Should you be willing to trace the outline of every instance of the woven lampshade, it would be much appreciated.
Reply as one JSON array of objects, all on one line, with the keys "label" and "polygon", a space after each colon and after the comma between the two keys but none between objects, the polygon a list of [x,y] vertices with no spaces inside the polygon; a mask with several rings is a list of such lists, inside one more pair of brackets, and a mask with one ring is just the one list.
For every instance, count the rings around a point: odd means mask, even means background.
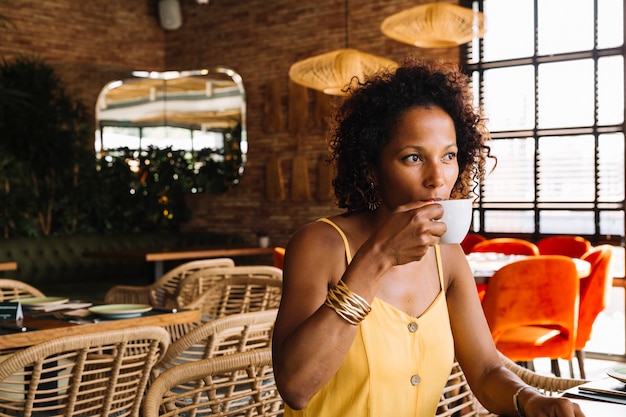
[{"label": "woven lampshade", "polygon": [[387,36],[398,41],[423,48],[444,48],[457,46],[469,42],[475,37],[482,37],[484,33],[484,15],[467,8],[447,3],[438,2],[418,6],[398,13],[388,17],[381,23],[381,30]]},{"label": "woven lampshade", "polygon": [[291,80],[306,87],[321,91],[330,95],[346,95],[342,90],[353,81],[353,77],[357,77],[359,81],[363,81],[366,75],[370,75],[383,68],[397,68],[397,63],[391,60],[362,52],[354,49],[340,49],[305,59],[295,63],[290,67],[289,76]]}]

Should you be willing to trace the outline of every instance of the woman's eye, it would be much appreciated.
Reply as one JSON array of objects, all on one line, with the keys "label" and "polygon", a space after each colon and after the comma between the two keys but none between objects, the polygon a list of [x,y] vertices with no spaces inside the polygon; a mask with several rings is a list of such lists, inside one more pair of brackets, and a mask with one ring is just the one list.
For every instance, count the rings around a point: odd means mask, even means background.
[{"label": "woman's eye", "polygon": [[410,162],[419,162],[420,160],[420,156],[417,154],[411,154],[405,157],[404,156],[404,160]]},{"label": "woman's eye", "polygon": [[450,152],[445,155],[444,159],[447,160],[451,161],[456,159],[457,155],[457,153],[455,152]]}]

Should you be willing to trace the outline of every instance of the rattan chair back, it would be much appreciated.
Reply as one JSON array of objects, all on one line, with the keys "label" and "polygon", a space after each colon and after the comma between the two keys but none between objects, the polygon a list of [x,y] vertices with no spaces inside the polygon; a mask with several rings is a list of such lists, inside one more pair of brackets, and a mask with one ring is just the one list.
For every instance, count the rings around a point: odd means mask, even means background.
[{"label": "rattan chair back", "polygon": [[216,283],[183,308],[199,309],[201,314],[201,320],[205,322],[232,315],[278,308],[282,294],[282,281],[273,278],[254,276],[232,276]]},{"label": "rattan chair back", "polygon": [[150,285],[144,286],[117,285],[109,289],[105,295],[104,301],[107,303],[117,303],[148,304],[158,308],[174,307],[176,296],[179,290],[179,283],[187,276],[199,270],[220,267],[229,267],[234,266],[234,261],[230,258],[215,258],[213,259],[205,259],[192,261],[184,263],[172,269],[161,276],[157,281]]},{"label": "rattan chair back", "polygon": [[57,338],[16,352],[0,363],[0,416],[103,416],[138,416],[142,399],[152,368],[165,352],[169,343],[169,334],[160,327],[150,326]]},{"label": "rattan chair back", "polygon": [[223,355],[271,347],[272,335],[277,314],[277,309],[232,315],[220,318],[206,323],[184,335],[170,345],[162,360],[155,367],[153,372],[155,376],[172,367],[186,363],[192,363],[200,360]]},{"label": "rattan chair back", "polygon": [[181,281],[176,298],[177,304],[177,308],[188,308],[188,306],[196,302],[202,294],[213,288],[215,285],[228,278],[239,277],[249,277],[273,279],[277,281],[282,281],[282,270],[276,267],[267,265],[250,265],[246,266],[237,266],[206,270],[197,271],[190,274]]},{"label": "rattan chair back", "polygon": [[[455,416],[472,417],[497,417],[497,414],[490,414],[482,407],[473,394],[462,370],[457,362],[455,362],[441,397],[436,414],[437,417],[451,417]],[[504,366],[515,374],[525,383],[548,396],[560,396],[564,391],[589,381],[578,379],[565,378],[543,375],[534,372],[517,364],[499,352],[499,354]]]},{"label": "rattan chair back", "polygon": [[[271,350],[268,348],[205,359],[192,363],[179,365],[167,370],[156,379],[148,390],[142,409],[144,417],[190,415],[211,415],[220,412],[222,416],[250,415],[255,416],[275,416],[282,415],[284,405],[275,386],[271,358]],[[465,417],[496,417],[483,409],[475,398],[459,365],[455,363],[441,398],[436,415],[438,417],[449,417],[461,415]],[[538,374],[522,367],[500,354],[503,364],[523,381],[546,395],[560,395],[566,390],[587,382],[583,380],[555,377]]]},{"label": "rattan chair back", "polygon": [[0,278],[0,302],[8,301],[14,299],[34,297],[44,297],[44,295],[41,291],[27,283],[21,281],[8,278]]},{"label": "rattan chair back", "polygon": [[186,415],[191,416],[211,415],[230,416],[254,416],[267,417],[283,415],[283,402],[276,387],[273,371],[271,349],[266,348],[210,358],[173,367],[158,376],[150,386],[146,395],[142,409],[143,417],[172,416]]}]

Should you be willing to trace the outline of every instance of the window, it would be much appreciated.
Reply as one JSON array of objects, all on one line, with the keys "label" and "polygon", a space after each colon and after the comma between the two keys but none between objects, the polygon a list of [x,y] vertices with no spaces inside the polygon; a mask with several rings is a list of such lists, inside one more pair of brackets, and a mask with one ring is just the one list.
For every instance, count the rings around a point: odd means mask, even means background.
[{"label": "window", "polygon": [[624,32],[622,0],[519,0],[514,2],[495,0],[477,0],[470,3],[485,14],[487,30],[483,39],[474,41],[467,49],[466,69],[471,78],[477,104],[484,112],[492,138],[489,144],[498,161],[496,169],[488,175],[479,190],[479,209],[473,225],[474,231],[486,234],[514,234],[529,235],[536,239],[545,234],[577,234],[586,236],[595,243],[610,242],[621,244],[625,235],[624,204]]}]

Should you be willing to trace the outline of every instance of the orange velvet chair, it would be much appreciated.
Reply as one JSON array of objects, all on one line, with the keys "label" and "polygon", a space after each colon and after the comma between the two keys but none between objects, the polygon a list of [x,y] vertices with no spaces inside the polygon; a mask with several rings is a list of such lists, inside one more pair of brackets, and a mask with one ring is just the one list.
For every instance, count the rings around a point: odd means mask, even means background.
[{"label": "orange velvet chair", "polygon": [[581,236],[569,235],[556,235],[540,239],[536,244],[541,255],[562,255],[580,259],[591,247],[591,242]]},{"label": "orange velvet chair", "polygon": [[578,314],[579,281],[575,263],[571,258],[558,255],[532,256],[513,262],[498,270],[490,279],[482,304],[483,309],[496,347],[506,356],[514,361],[525,363],[533,370],[532,361],[537,358],[551,358],[554,375],[560,376],[557,359],[571,360],[574,355]]},{"label": "orange velvet chair", "polygon": [[590,340],[593,325],[599,313],[609,305],[613,279],[612,278],[611,267],[612,249],[610,245],[601,245],[586,252],[581,258],[591,263],[591,271],[590,275],[584,278],[580,279],[580,300],[578,322],[578,329],[575,347],[581,378],[585,380],[584,361],[584,354],[583,350],[586,344]]},{"label": "orange velvet chair", "polygon": [[510,255],[526,255],[530,256],[539,255],[539,250],[535,244],[527,240],[516,238],[493,238],[477,243],[472,247],[471,252],[495,252]]},{"label": "orange velvet chair", "polygon": [[273,265],[278,268],[282,269],[283,268],[283,264],[285,252],[285,248],[283,247],[274,247],[273,250]]},{"label": "orange velvet chair", "polygon": [[487,238],[479,234],[475,233],[468,233],[461,243],[461,246],[465,254],[469,254],[470,253],[472,248],[478,243],[487,240]]},{"label": "orange velvet chair", "polygon": [[[514,238],[494,238],[492,239],[485,239],[474,244],[470,250],[470,252],[492,252],[501,253],[509,255],[526,255],[530,256],[539,255],[539,251],[534,243],[522,239]],[[477,284],[477,288],[479,299],[482,300],[487,288],[487,284]]]}]

